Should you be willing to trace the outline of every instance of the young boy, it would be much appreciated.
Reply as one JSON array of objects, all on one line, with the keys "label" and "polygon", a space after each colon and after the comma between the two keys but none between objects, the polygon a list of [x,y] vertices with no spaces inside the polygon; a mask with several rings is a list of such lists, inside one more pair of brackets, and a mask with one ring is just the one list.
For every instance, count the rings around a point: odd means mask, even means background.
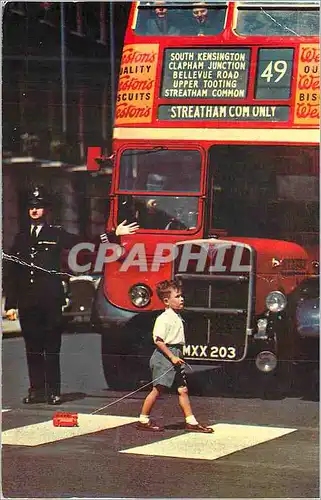
[{"label": "young boy", "polygon": [[208,433],[214,432],[212,428],[199,424],[193,414],[190,403],[186,381],[184,362],[182,358],[182,352],[185,341],[183,321],[179,313],[184,308],[184,301],[180,284],[176,281],[169,281],[165,280],[157,284],[156,290],[158,296],[163,302],[166,310],[160,315],[156,319],[153,331],[153,338],[156,348],[150,359],[150,365],[152,372],[153,388],[146,398],[143,404],[137,428],[143,430],[148,430],[156,432],[165,430],[163,428],[152,421],[149,416],[152,409],[157,399],[165,389],[172,387],[175,382],[178,392],[179,404],[184,414],[186,422],[185,429],[189,431]]}]

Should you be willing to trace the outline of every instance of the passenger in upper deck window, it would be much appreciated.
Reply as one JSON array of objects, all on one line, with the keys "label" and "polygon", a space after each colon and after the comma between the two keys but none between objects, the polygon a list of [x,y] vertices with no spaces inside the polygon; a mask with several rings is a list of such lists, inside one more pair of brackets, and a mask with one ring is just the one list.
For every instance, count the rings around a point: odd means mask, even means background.
[{"label": "passenger in upper deck window", "polygon": [[193,17],[191,21],[191,26],[186,34],[191,35],[203,36],[206,35],[213,34],[213,28],[208,18],[208,10],[205,3],[204,2],[193,4],[194,6],[192,13]]},{"label": "passenger in upper deck window", "polygon": [[168,16],[168,9],[163,6],[163,2],[156,2],[159,6],[155,7],[151,14],[151,18],[147,21],[146,32],[147,35],[179,35],[180,33],[178,28],[172,24]]}]

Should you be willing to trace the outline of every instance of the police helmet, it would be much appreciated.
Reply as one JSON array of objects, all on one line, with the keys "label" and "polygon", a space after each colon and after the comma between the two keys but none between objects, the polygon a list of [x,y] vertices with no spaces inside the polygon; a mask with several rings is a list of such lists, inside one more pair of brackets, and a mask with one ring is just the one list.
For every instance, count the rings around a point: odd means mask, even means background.
[{"label": "police helmet", "polygon": [[27,202],[28,208],[32,208],[35,207],[40,208],[44,208],[48,207],[50,203],[49,202],[48,196],[44,189],[40,186],[34,186],[28,195],[28,198]]}]

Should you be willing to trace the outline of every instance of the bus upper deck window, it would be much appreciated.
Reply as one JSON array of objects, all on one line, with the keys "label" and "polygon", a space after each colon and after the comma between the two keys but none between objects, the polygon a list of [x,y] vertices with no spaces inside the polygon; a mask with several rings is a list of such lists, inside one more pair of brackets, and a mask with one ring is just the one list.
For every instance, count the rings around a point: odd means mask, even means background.
[{"label": "bus upper deck window", "polygon": [[168,4],[164,5],[160,2],[155,2],[155,5],[140,5],[138,11],[138,16],[135,31],[138,35],[153,36],[175,36],[179,35],[188,36],[199,36],[214,35],[223,31],[225,23],[226,9],[226,5],[218,5],[214,6],[210,4],[200,3],[193,6],[186,6],[174,7]]},{"label": "bus upper deck window", "polygon": [[264,36],[319,36],[319,8],[295,7],[291,6],[287,7],[268,7],[270,6],[260,7],[238,7],[236,32],[241,35]]},{"label": "bus upper deck window", "polygon": [[195,3],[193,9],[187,9],[185,20],[186,22],[181,34],[195,36],[201,36],[216,35],[223,31],[225,23],[226,8],[222,6],[215,7],[211,7],[202,1],[200,4]]},{"label": "bus upper deck window", "polygon": [[159,2],[155,6],[147,5],[148,6],[140,5],[138,12],[137,24],[135,30],[137,34],[151,36],[172,36],[179,35],[180,31],[177,24],[178,18],[176,10],[180,9],[171,9]]}]

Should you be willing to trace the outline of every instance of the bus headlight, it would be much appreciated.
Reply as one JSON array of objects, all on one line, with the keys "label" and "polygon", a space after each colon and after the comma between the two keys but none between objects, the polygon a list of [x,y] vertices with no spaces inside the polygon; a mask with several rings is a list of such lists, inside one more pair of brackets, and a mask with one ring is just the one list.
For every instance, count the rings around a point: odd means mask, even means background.
[{"label": "bus headlight", "polygon": [[137,284],[132,287],[129,292],[130,297],[132,304],[136,307],[142,308],[148,305],[151,299],[152,292],[151,292],[150,288],[145,285],[139,284]]},{"label": "bus headlight", "polygon": [[287,300],[285,296],[282,292],[278,291],[273,291],[268,294],[266,298],[266,306],[269,311],[274,312],[278,312],[283,311],[286,306],[287,302]]},{"label": "bus headlight", "polygon": [[269,373],[273,371],[276,368],[277,364],[277,358],[275,354],[269,351],[261,351],[257,356],[255,362],[256,366],[258,370],[264,373]]}]

